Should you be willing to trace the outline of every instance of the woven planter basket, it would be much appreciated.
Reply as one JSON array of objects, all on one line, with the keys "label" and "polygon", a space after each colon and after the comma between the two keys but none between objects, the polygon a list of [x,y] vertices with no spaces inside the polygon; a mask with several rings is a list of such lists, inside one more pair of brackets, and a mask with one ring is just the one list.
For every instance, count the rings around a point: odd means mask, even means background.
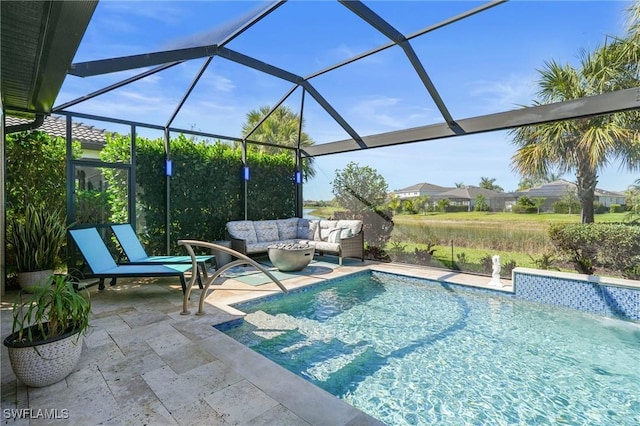
[{"label": "woven planter basket", "polygon": [[15,343],[13,334],[4,339],[4,345],[7,346],[11,366],[18,380],[30,387],[43,387],[59,382],[68,376],[74,369],[81,355],[83,340],[83,335],[78,335],[78,331],[73,333],[67,333],[58,337],[39,342],[34,346],[27,346],[23,343]]}]

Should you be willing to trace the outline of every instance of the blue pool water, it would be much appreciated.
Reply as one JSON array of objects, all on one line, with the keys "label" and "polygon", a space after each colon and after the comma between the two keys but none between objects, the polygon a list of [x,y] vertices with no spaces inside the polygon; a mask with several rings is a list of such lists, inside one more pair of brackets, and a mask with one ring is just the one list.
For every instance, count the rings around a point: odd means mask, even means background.
[{"label": "blue pool water", "polygon": [[239,306],[247,315],[242,323],[224,331],[232,337],[365,412],[390,425],[443,424],[551,424],[640,425],[640,324],[606,318],[567,309],[521,301],[489,292],[477,291],[427,280],[410,279],[389,274],[367,273],[261,302]]}]

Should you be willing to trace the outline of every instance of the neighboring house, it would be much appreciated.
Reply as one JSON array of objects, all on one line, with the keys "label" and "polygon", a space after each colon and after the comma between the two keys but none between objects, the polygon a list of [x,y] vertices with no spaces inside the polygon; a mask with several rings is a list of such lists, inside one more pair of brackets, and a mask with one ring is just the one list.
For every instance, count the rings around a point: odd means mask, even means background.
[{"label": "neighboring house", "polygon": [[419,183],[396,191],[391,194],[392,197],[401,198],[412,198],[421,196],[425,196],[433,197],[452,189],[451,187],[443,187],[427,183]]},{"label": "neighboring house", "polygon": [[[102,129],[98,129],[93,126],[89,126],[79,122],[72,122],[72,139],[80,142],[83,152],[82,158],[87,159],[99,159],[99,153],[105,145],[107,132]],[[41,126],[34,130],[42,131],[52,136],[66,138],[66,117],[52,116],[47,116]],[[29,123],[33,120],[7,116],[5,118],[6,126],[10,126]]]},{"label": "neighboring house", "polygon": [[[545,198],[545,202],[540,209],[543,211],[552,211],[554,203],[564,199],[568,196],[576,197],[577,187],[575,183],[563,180],[557,180],[552,182],[543,184],[526,190],[519,191],[518,195],[525,195],[531,198]],[[624,205],[626,202],[624,193],[604,190],[596,188],[595,193],[595,201],[606,207],[616,204]]]},{"label": "neighboring house", "polygon": [[[93,126],[89,126],[79,122],[72,122],[72,140],[80,142],[82,151],[82,159],[91,160],[99,160],[99,153],[103,148],[106,143],[107,132],[102,129],[98,129]],[[76,167],[75,174],[76,180],[76,184],[79,189],[96,189],[101,190],[105,187],[99,168],[93,167]],[[47,116],[41,126],[35,130],[44,132],[52,136],[66,138],[66,117],[52,116]],[[6,126],[10,126],[29,123],[33,120],[7,116],[5,118]]]},{"label": "neighboring house", "polygon": [[488,204],[491,211],[501,211],[505,210],[506,202],[515,202],[517,195],[510,193],[504,193],[473,186],[467,186],[459,188],[455,188],[433,197],[434,203],[441,199],[447,199],[450,201],[450,205],[466,206],[469,212],[474,210],[476,198],[480,195],[484,196]]}]

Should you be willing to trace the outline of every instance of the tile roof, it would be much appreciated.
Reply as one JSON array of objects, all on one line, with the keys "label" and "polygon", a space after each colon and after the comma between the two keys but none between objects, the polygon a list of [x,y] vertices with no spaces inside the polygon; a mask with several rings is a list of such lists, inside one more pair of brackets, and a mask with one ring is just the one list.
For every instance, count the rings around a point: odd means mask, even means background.
[{"label": "tile roof", "polygon": [[[538,196],[543,197],[563,197],[569,193],[576,194],[576,184],[565,180],[556,180],[556,181],[545,183],[535,187],[520,191],[519,192],[525,195],[534,197]],[[625,195],[624,193],[595,188],[595,196],[610,196],[621,197]]]},{"label": "tile roof", "polygon": [[442,191],[452,189],[449,187],[444,187],[428,183],[420,183],[395,191],[395,193],[402,192],[422,192],[430,190],[437,190]]},{"label": "tile roof", "polygon": [[[90,149],[99,150],[105,145],[107,132],[103,129],[98,129],[93,126],[89,126],[79,122],[72,122],[72,138],[80,142],[84,149]],[[45,132],[51,136],[66,137],[66,117],[47,116],[44,121],[43,125],[36,130]],[[15,117],[5,116],[6,126],[10,126],[29,123],[31,120]]]},{"label": "tile roof", "polygon": [[451,189],[450,191],[444,192],[436,196],[439,198],[471,199],[475,199],[478,195],[482,195],[487,198],[506,197],[512,195],[501,192],[495,191],[479,187],[471,186],[466,186],[464,187]]}]

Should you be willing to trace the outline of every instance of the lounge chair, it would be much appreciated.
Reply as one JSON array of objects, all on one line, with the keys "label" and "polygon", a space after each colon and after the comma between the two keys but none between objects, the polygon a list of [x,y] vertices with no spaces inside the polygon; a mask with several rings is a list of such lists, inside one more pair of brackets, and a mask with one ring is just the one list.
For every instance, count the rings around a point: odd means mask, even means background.
[{"label": "lounge chair", "polygon": [[[144,248],[140,242],[134,230],[130,224],[120,224],[118,225],[112,225],[111,228],[128,259],[128,264],[191,264],[192,260],[190,256],[148,256]],[[195,258],[205,278],[207,278],[207,273],[206,262],[210,262],[214,257],[213,255],[201,255]]]},{"label": "lounge chair", "polygon": [[[115,279],[121,277],[179,277],[182,288],[184,294],[186,291],[186,284],[184,273],[192,269],[192,264],[151,264],[135,265],[131,264],[121,265],[116,264],[109,250],[99,234],[96,228],[72,229],[69,232],[79,250],[86,261],[94,277],[99,278],[112,278],[111,286],[115,284]],[[104,288],[102,281],[99,288]]]}]

